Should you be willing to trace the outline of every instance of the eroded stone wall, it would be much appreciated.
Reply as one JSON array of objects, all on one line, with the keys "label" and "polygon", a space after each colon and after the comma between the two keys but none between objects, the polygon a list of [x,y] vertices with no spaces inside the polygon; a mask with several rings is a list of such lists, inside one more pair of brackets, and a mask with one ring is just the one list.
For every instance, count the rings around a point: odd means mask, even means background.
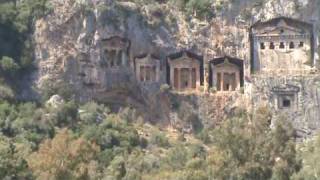
[{"label": "eroded stone wall", "polygon": [[169,117],[170,117],[170,125],[176,128],[184,129],[184,131],[195,132],[199,125],[203,128],[213,128],[220,124],[224,120],[229,117],[232,117],[237,110],[238,109],[247,109],[249,106],[247,99],[244,94],[236,92],[232,93],[228,93],[198,94],[174,93],[170,94],[170,98],[171,108]]},{"label": "eroded stone wall", "polygon": [[279,17],[263,22],[257,22],[250,28],[252,57],[251,55],[252,71],[260,73],[272,73],[295,74],[301,71],[309,70],[316,65],[316,60],[314,55],[315,51],[314,46],[316,43],[314,37],[313,25],[309,23],[285,17]]},{"label": "eroded stone wall", "polygon": [[[298,76],[253,76],[251,83],[247,84],[247,96],[250,97],[253,108],[254,109],[261,107],[268,107],[271,111],[273,115],[273,123],[280,118],[284,118],[292,123],[297,130],[297,135],[301,137],[309,135],[313,133],[320,128],[320,75],[314,75],[308,74],[310,75]],[[273,89],[280,88],[284,87],[282,95],[287,95],[294,94],[295,98],[291,101],[290,107],[284,108],[280,108],[277,101],[279,94]]]},{"label": "eroded stone wall", "polygon": [[[298,112],[289,112],[289,119],[293,121],[298,129],[306,128],[306,132],[315,127],[319,127],[317,124],[320,111],[317,107],[319,93],[316,84],[319,75],[310,75],[311,72],[300,72],[293,77],[286,77],[276,74],[271,77],[250,78],[250,59],[248,29],[253,21],[269,19],[283,15],[313,22],[319,24],[318,0],[299,1],[301,6],[299,11],[295,9],[295,0],[267,0],[267,3],[252,8],[252,0],[230,2],[223,12],[210,22],[200,21],[195,18],[185,18],[179,10],[165,5],[159,5],[163,15],[159,18],[153,16],[150,7],[146,6],[141,8],[135,3],[122,1],[110,1],[98,0],[86,10],[82,5],[69,1],[51,0],[54,11],[47,16],[37,22],[34,36],[36,45],[36,64],[39,70],[34,75],[35,86],[40,87],[46,81],[53,82],[64,81],[75,89],[76,97],[82,101],[98,100],[105,103],[117,106],[131,106],[136,108],[146,115],[148,120],[168,123],[183,120],[183,116],[178,117],[177,112],[170,99],[165,94],[159,93],[159,85],[144,87],[137,83],[133,66],[133,57],[145,53],[155,53],[161,60],[161,67],[166,67],[165,60],[167,55],[183,49],[192,49],[198,54],[206,56],[206,52],[211,55],[207,60],[224,55],[229,55],[244,59],[244,94],[207,94],[203,92],[195,94],[178,95],[178,96],[190,96],[178,100],[188,108],[182,108],[187,112],[191,111],[208,127],[213,126],[227,116],[232,114],[232,109],[239,107],[251,111],[252,106],[256,107],[264,105],[269,105],[275,115],[278,111],[273,105],[272,89],[288,81],[292,84],[299,87],[298,99],[299,101]],[[112,36],[117,36],[131,40],[128,56],[130,66],[111,69],[105,66],[103,60],[101,41]],[[294,59],[300,56],[307,56],[303,52],[295,53],[286,52],[286,59]],[[166,82],[166,68],[162,68],[161,82]],[[268,58],[278,55],[266,52],[264,56]],[[298,58],[299,64],[304,66],[306,59]],[[246,19],[242,16],[247,12],[252,18]],[[155,20],[160,23],[156,24],[149,23]],[[174,20],[168,22],[173,16]],[[207,74],[204,79],[209,79]],[[315,32],[319,31],[316,27]]]}]

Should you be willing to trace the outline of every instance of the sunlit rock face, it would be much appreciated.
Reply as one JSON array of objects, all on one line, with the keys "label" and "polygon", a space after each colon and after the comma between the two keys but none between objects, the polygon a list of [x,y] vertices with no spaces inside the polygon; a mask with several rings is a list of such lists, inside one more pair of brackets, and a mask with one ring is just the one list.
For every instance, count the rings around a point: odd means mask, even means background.
[{"label": "sunlit rock face", "polygon": [[270,75],[262,77],[255,76],[251,79],[252,81],[250,91],[246,92],[251,99],[253,109],[257,109],[262,106],[269,107],[273,115],[272,125],[278,120],[281,119],[286,119],[291,122],[297,131],[297,135],[300,137],[310,135],[320,128],[320,123],[319,119],[320,111],[319,104],[320,102],[319,91],[320,80],[319,75],[306,74],[302,76],[284,76]]},{"label": "sunlit rock face", "polygon": [[314,24],[312,24],[294,19],[284,17],[281,17],[262,22],[260,21],[251,26],[250,30],[251,54],[251,59],[250,63],[251,67],[250,80],[246,82],[247,86],[245,90],[247,95],[251,99],[253,110],[263,106],[269,107],[273,115],[272,125],[278,120],[284,118],[289,120],[297,130],[297,135],[300,137],[313,133],[315,130],[320,128],[318,118],[320,110],[318,105],[320,100],[317,94],[319,93],[319,74],[317,66],[319,59],[316,57],[317,41]]},{"label": "sunlit rock face", "polygon": [[315,64],[314,52],[316,48],[315,44],[316,40],[315,38],[312,24],[307,23],[293,19],[282,17],[263,22],[258,22],[251,26],[251,30],[252,56],[252,69],[254,72],[265,73],[274,73],[295,74],[305,70],[309,70],[316,65]]},{"label": "sunlit rock face", "polygon": [[[165,84],[170,84],[170,74],[168,66],[168,56],[187,49],[203,58],[203,68],[199,69],[201,83],[196,83],[197,90],[190,94],[176,94],[182,104],[190,104],[184,109],[182,105],[178,109],[192,112],[190,117],[197,116],[206,126],[211,127],[232,114],[235,109],[242,108],[250,111],[262,106],[268,106],[275,115],[285,113],[301,133],[307,134],[320,127],[316,122],[320,112],[318,104],[318,47],[320,0],[264,0],[225,1],[224,11],[216,12],[216,17],[207,21],[185,16],[175,7],[163,3],[152,6],[146,5],[142,7],[132,2],[96,0],[88,1],[84,0],[70,1],[51,0],[53,11],[45,17],[36,22],[34,37],[36,47],[35,51],[36,63],[38,70],[33,76],[35,87],[42,89],[49,82],[53,83],[66,82],[74,91],[74,97],[78,100],[84,102],[92,100],[96,100],[119,107],[128,105],[137,108],[146,118],[155,122],[173,122],[186,120],[187,116],[176,116],[178,110],[172,107],[176,104],[161,86]],[[229,92],[218,93],[213,87],[217,86],[218,78],[212,79],[219,74],[209,70],[214,69],[208,61],[226,56],[232,58],[241,59],[241,66],[234,72],[240,76],[235,78],[239,83]],[[300,21],[277,18],[282,16],[298,19]],[[178,96],[190,95],[191,100]],[[275,48],[269,48],[272,41]],[[260,20],[267,23],[255,23]]]}]

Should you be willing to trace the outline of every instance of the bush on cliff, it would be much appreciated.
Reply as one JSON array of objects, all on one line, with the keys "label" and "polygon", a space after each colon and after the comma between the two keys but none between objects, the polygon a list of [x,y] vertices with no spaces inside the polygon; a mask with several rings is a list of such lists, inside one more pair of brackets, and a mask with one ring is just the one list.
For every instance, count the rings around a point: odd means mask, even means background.
[{"label": "bush on cliff", "polygon": [[21,72],[28,69],[32,66],[33,56],[33,46],[31,37],[34,29],[35,20],[41,17],[49,12],[48,0],[24,0],[18,1],[4,0],[0,2],[0,59],[2,59],[2,68],[11,71],[5,71],[4,75],[10,74],[12,70],[16,71],[20,70]]},{"label": "bush on cliff", "polygon": [[259,113],[251,123],[245,114],[237,118],[233,118],[224,122],[222,126],[214,130],[213,135],[213,143],[215,147],[210,156],[209,164],[212,166],[214,175],[219,179],[240,179],[253,180],[258,179],[262,180],[267,179],[289,179],[294,173],[298,171],[300,164],[296,159],[296,155],[294,139],[294,132],[291,126],[284,121],[279,120],[276,124],[274,129],[270,129],[269,119],[267,111],[261,109]]}]

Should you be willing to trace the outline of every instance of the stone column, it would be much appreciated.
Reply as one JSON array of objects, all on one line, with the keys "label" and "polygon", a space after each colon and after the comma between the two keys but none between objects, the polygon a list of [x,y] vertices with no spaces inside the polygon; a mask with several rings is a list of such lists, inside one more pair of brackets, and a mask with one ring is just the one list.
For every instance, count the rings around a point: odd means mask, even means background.
[{"label": "stone column", "polygon": [[[255,38],[254,42],[255,41],[253,44],[254,45],[253,50],[253,58],[252,62],[254,63],[250,64],[252,63],[249,63],[250,67],[251,70],[256,71],[261,71],[262,69],[261,53],[259,49],[258,43],[259,43]],[[269,44],[268,45],[269,47]]]},{"label": "stone column", "polygon": [[192,78],[193,80],[192,75],[193,75],[192,70],[194,68],[189,68],[189,81],[188,85],[189,87],[187,88],[192,89]]},{"label": "stone column", "polygon": [[220,90],[223,91],[224,91],[223,85],[224,83],[224,73],[222,70],[221,75],[220,86]]},{"label": "stone column", "polygon": [[118,65],[119,63],[119,59],[118,59],[120,51],[119,53],[119,50],[116,50],[115,56],[115,60],[114,65],[116,66],[120,66]]},{"label": "stone column", "polygon": [[155,76],[156,76],[154,67],[156,66],[153,65],[148,66],[150,67],[150,80],[151,82],[155,82]]},{"label": "stone column", "polygon": [[124,67],[125,66],[127,65],[126,58],[126,53],[124,51],[120,51],[121,53],[121,63]]},{"label": "stone column", "polygon": [[139,82],[141,81],[140,78],[140,65],[138,62],[136,65],[136,77]]},{"label": "stone column", "polygon": [[299,94],[301,93],[297,92],[295,94],[294,92],[293,102],[294,100],[293,104],[294,110],[297,110],[299,107],[299,102],[302,102],[300,101],[299,100]]},{"label": "stone column", "polygon": [[229,78],[228,79],[229,83],[228,81],[229,85],[229,89],[227,90],[232,91],[232,85],[230,81],[231,77],[232,77],[232,73],[229,72],[228,74]]},{"label": "stone column", "polygon": [[147,77],[146,79],[147,75],[147,70],[148,66],[144,65],[144,69],[143,80],[145,82],[147,82]]},{"label": "stone column", "polygon": [[199,89],[200,85],[201,85],[200,80],[200,67],[199,65],[196,69],[196,89]]},{"label": "stone column", "polygon": [[140,71],[140,81],[143,82],[144,82],[145,77],[144,79],[145,75],[145,67],[142,63],[140,66],[141,69],[142,67],[142,71]]},{"label": "stone column", "polygon": [[240,72],[236,72],[236,90],[240,90]]},{"label": "stone column", "polygon": [[[144,66],[144,70],[143,81],[146,82],[147,82],[147,75],[148,77],[147,71],[148,73],[147,69],[149,69],[149,66],[145,65]],[[149,72],[150,72],[150,71],[149,70]],[[150,74],[149,73],[149,75],[150,75]],[[150,78],[150,77],[149,76],[149,78]]]},{"label": "stone column", "polygon": [[156,75],[156,82],[159,82],[160,80],[160,63],[158,60],[156,63],[156,73],[155,71]]},{"label": "stone column", "polygon": [[275,109],[277,110],[281,109],[279,107],[279,102],[278,101],[279,95],[277,95],[274,97]]},{"label": "stone column", "polygon": [[178,88],[176,89],[181,90],[181,68],[177,68],[178,84]]},{"label": "stone column", "polygon": [[174,85],[174,67],[172,67],[172,66],[169,62],[170,74],[170,84],[173,89],[175,88]]},{"label": "stone column", "polygon": [[114,65],[114,57],[112,56],[114,52],[114,50],[110,50],[109,52],[108,50],[108,60],[107,58],[109,65],[109,67],[113,67]]},{"label": "stone column", "polygon": [[218,90],[217,85],[217,77],[218,79],[216,70],[210,63],[210,67],[208,67],[212,69],[211,74],[211,79],[208,80],[211,81],[211,82],[213,89],[215,86],[216,90]]},{"label": "stone column", "polygon": [[[209,72],[210,74],[209,68],[210,70],[209,55],[207,50],[205,53],[205,54],[203,62],[203,72],[204,80],[203,78],[204,82],[203,83],[204,87],[204,91],[207,92],[209,91],[210,87],[209,88],[210,81],[209,76],[210,78]],[[211,81],[212,85],[214,84]]]},{"label": "stone column", "polygon": [[319,43],[319,37],[316,31],[316,29],[314,25],[313,28],[313,36],[314,38],[312,39],[314,43],[314,48],[313,46],[315,53],[314,51],[311,57],[313,57],[313,61],[314,67],[318,68],[319,66],[319,58],[320,54],[317,53],[317,51]]}]

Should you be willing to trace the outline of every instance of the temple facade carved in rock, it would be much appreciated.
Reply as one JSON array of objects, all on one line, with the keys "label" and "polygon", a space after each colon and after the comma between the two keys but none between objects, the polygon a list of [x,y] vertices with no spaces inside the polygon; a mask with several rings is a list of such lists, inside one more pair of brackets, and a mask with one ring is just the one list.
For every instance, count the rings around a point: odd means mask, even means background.
[{"label": "temple facade carved in rock", "polygon": [[[179,51],[161,55],[155,50],[131,57],[129,53],[130,47],[130,40],[122,37],[116,36],[101,40],[101,65],[108,68],[105,72],[105,83],[113,86],[115,81],[120,82],[124,79],[134,78],[143,91],[152,93],[161,89],[161,85],[168,84],[173,93],[191,93],[201,95],[208,95],[224,101],[230,98],[234,101],[242,97],[247,99],[248,104],[240,106],[250,107],[252,111],[262,105],[269,107],[276,116],[285,113],[287,117],[291,118],[295,127],[299,129],[307,129],[312,126],[320,127],[317,119],[320,115],[319,105],[320,99],[320,90],[312,85],[319,80],[318,61],[315,50],[317,46],[313,24],[285,17],[280,17],[263,22],[259,21],[247,29],[247,42],[240,58],[220,50],[210,55],[191,49],[183,49]],[[223,109],[222,104],[215,107]],[[306,119],[305,123],[301,123],[301,119]],[[112,74],[115,78],[108,78]],[[88,80],[89,84],[95,80]],[[125,68],[118,72],[119,68]]]},{"label": "temple facade carved in rock", "polygon": [[111,68],[123,66],[129,66],[129,58],[128,53],[130,45],[130,41],[128,39],[117,36],[115,36],[107,39],[103,39],[101,42],[102,49],[103,53],[102,54],[102,58],[103,62],[107,65],[108,68]]},{"label": "temple facade carved in rock", "polygon": [[134,58],[134,63],[136,76],[137,80],[141,83],[156,83],[160,81],[160,75],[161,77],[160,71],[161,67],[160,66],[160,59],[157,57],[151,54],[143,54],[145,55],[138,56]]},{"label": "temple facade carved in rock", "polygon": [[283,17],[279,17],[265,22],[258,22],[251,26],[250,30],[251,52],[251,70],[254,72],[272,73],[273,72],[277,73],[281,72],[285,74],[294,74],[302,71],[309,70],[316,65],[314,53],[315,49],[315,39],[313,33],[313,25],[308,23],[293,19]]},{"label": "temple facade carved in rock", "polygon": [[201,86],[203,77],[203,58],[191,52],[187,51],[182,51],[177,53],[169,55],[167,60],[168,64],[169,78],[169,83],[174,90],[182,91],[189,90],[197,90]]},{"label": "temple facade carved in rock", "polygon": [[[199,92],[200,87],[205,84],[219,92],[226,92],[239,91],[241,87],[245,88],[245,77],[249,78],[260,74],[267,75],[279,74],[288,75],[295,75],[307,72],[314,72],[317,68],[317,60],[315,55],[316,41],[314,33],[314,28],[312,24],[298,20],[285,17],[278,17],[265,22],[258,21],[248,29],[250,50],[248,52],[249,59],[242,59],[238,57],[231,57],[226,54],[219,56],[215,55],[212,59],[204,59],[205,55],[198,54],[190,49],[177,52],[171,54],[167,54],[165,59],[156,56],[150,52],[146,52],[143,54],[132,58],[129,54],[130,40],[119,36],[116,36],[101,40],[101,46],[102,52],[101,62],[107,67],[113,69],[119,67],[130,67],[134,71],[136,80],[143,84],[157,83],[170,85],[173,90],[178,91],[186,91],[190,90]],[[204,78],[206,65],[208,66],[209,78]],[[203,92],[209,91],[204,89]]]},{"label": "temple facade carved in rock", "polygon": [[219,92],[239,91],[241,86],[243,86],[243,60],[226,56],[212,59],[209,63],[210,65],[210,73],[209,77],[210,83],[209,81],[210,86]]}]

